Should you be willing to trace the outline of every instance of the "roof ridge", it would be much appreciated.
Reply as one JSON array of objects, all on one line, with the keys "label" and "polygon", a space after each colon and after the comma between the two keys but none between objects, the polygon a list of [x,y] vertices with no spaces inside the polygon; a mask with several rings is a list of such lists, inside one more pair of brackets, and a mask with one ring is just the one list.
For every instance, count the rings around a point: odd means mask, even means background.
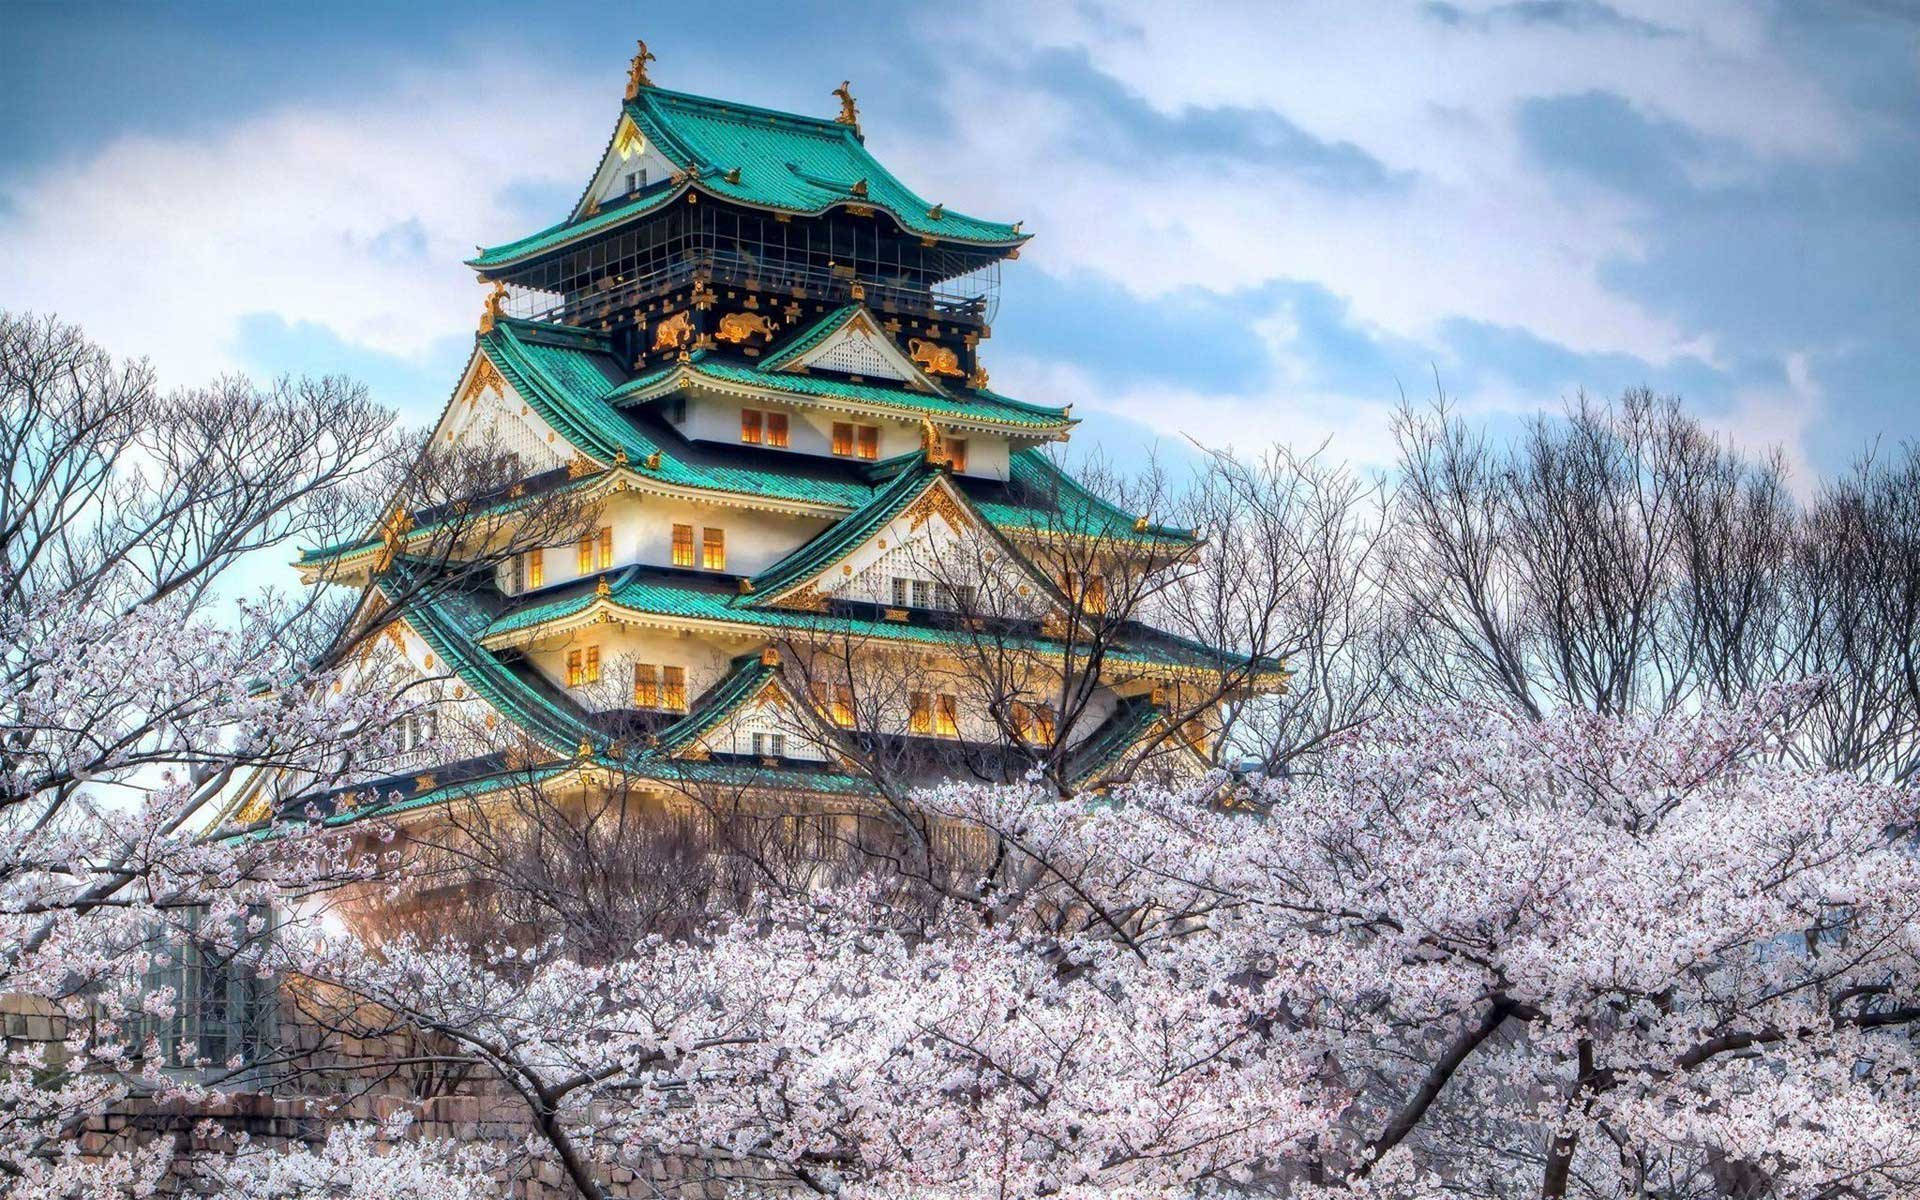
[{"label": "roof ridge", "polygon": [[629,108],[639,105],[642,97],[720,110],[722,116],[737,114],[744,116],[766,117],[789,121],[840,137],[852,136],[853,127],[842,123],[831,117],[818,117],[666,88],[648,87],[624,106]]}]

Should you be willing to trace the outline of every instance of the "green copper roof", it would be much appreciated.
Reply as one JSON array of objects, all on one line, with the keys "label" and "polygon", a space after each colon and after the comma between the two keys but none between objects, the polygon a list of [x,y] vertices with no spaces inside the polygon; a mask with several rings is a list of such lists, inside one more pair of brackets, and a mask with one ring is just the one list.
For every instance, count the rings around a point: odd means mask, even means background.
[{"label": "green copper roof", "polygon": [[753,577],[750,581],[755,602],[762,603],[788,586],[802,582],[862,544],[890,522],[938,480],[942,472],[922,458],[919,465],[904,470],[876,494],[867,506],[844,518]]},{"label": "green copper roof", "polygon": [[[866,148],[856,128],[836,122],[654,88],[644,88],[623,110],[658,152],[683,171],[694,171],[699,191],[748,206],[804,215],[817,215],[837,206],[862,205],[886,211],[905,229],[918,235],[989,247],[1015,248],[1027,238],[1012,226],[974,218],[931,205],[890,174]],[[653,211],[696,185],[659,185],[636,198],[581,220],[570,220],[511,243],[484,249],[468,265],[484,269],[520,261]],[[859,184],[865,184],[865,196],[855,193]]]},{"label": "green copper roof", "polygon": [[955,480],[987,521],[1002,530],[1117,539],[1155,539],[1180,544],[1193,544],[1197,537],[1192,530],[1150,523],[1137,529],[1138,519],[1079,484],[1056,464],[1043,448],[1032,448],[1009,456],[1009,478],[1006,485],[957,474]]},{"label": "green copper roof", "polygon": [[855,313],[864,309],[864,304],[852,302],[837,307],[794,336],[778,349],[764,357],[758,365],[764,370],[777,371],[784,368],[798,357],[819,344],[827,337],[841,328]]},{"label": "green copper roof", "polygon": [[[829,375],[768,371],[752,365],[729,363],[698,351],[684,367],[690,375],[720,384],[739,384],[797,397],[839,399],[862,405],[955,420],[966,420],[1049,433],[1063,431],[1075,424],[1062,410],[1023,403],[989,392],[967,393],[958,397],[927,393]],[[619,388],[609,399],[616,404],[638,403],[671,392],[682,364],[668,364],[646,372]]]},{"label": "green copper roof", "polygon": [[[952,240],[1012,246],[1026,239],[1011,226],[944,211],[939,218],[929,215],[933,206],[900,183],[868,152],[857,129],[836,121],[790,114],[648,87],[626,106],[626,113],[664,155],[679,165],[714,169],[722,173],[702,182],[716,194],[745,203],[800,213],[818,213],[840,203],[864,203],[886,210],[911,232]],[[864,198],[853,195],[853,186],[864,180],[868,188]],[[739,170],[740,183],[728,183],[724,172]]]},{"label": "green copper roof", "polygon": [[1157,720],[1165,715],[1165,708],[1141,697],[1120,706],[1076,748],[1067,772],[1070,782],[1076,787],[1084,785],[1117,761],[1143,738]]},{"label": "green copper roof", "polygon": [[[972,636],[941,625],[914,621],[898,622],[857,615],[825,614],[756,607],[753,596],[740,595],[731,577],[679,570],[628,566],[610,581],[607,602],[617,608],[650,617],[708,621],[790,632],[799,637],[845,637],[917,642],[932,646],[952,645],[956,639]],[[1119,644],[1105,650],[1106,660],[1150,668],[1187,667],[1218,669],[1245,663],[1232,653],[1143,626],[1133,626]],[[514,634],[580,614],[600,600],[595,585],[584,581],[556,588],[500,615],[480,636],[481,641],[508,640]],[[1062,651],[1067,647],[1038,635],[1007,634],[1007,647],[1029,647],[1037,652]]]},{"label": "green copper roof", "polygon": [[484,249],[466,264],[481,269],[518,261],[586,237],[666,206],[681,190],[663,181],[636,196],[603,209],[596,214],[576,221],[569,220],[504,245]]},{"label": "green copper roof", "polygon": [[658,734],[659,752],[667,753],[685,746],[717,726],[760,692],[761,688],[776,676],[778,668],[766,662],[758,652],[735,657],[727,675],[711,688],[695,710]]},{"label": "green copper roof", "polygon": [[[582,740],[598,740],[599,733],[586,719],[583,711],[529,666],[514,667],[476,644],[474,637],[484,629],[492,616],[472,594],[446,592],[408,602],[403,615],[408,623],[459,678],[481,698],[551,750],[570,755]],[[404,580],[405,564],[395,563],[396,576]]]},{"label": "green copper roof", "polygon": [[598,338],[562,327],[503,320],[479,340],[489,359],[548,424],[595,461],[608,466],[622,452],[637,471],[656,452],[661,453],[659,468],[644,468],[645,474],[676,485],[853,508],[867,502],[872,487],[835,467],[814,471],[798,460],[790,471],[694,460],[684,439],[655,436],[613,406],[609,398],[624,375]]}]

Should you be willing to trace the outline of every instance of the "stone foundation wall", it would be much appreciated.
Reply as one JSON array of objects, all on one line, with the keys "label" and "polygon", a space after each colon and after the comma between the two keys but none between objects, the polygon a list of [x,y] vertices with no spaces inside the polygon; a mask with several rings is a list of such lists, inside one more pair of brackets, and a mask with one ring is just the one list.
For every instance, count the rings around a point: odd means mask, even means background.
[{"label": "stone foundation wall", "polygon": [[[242,1135],[252,1146],[266,1149],[323,1143],[330,1125],[349,1122],[380,1124],[402,1112],[414,1118],[408,1136],[519,1147],[531,1128],[517,1102],[497,1081],[469,1079],[452,1084],[442,1095],[410,1095],[411,1082],[402,1074],[380,1081],[369,1094],[353,1096],[315,1083],[368,1083],[349,1069],[356,1059],[375,1062],[404,1047],[389,1039],[328,1039],[326,1056],[337,1077],[310,1076],[299,1095],[235,1091],[214,1102],[134,1100],[83,1121],[76,1138],[84,1155],[99,1156],[128,1152],[169,1136],[174,1140],[174,1159],[160,1195],[176,1197],[218,1194],[200,1165],[231,1154]],[[728,1194],[727,1183],[763,1186],[768,1197],[788,1191],[739,1175],[718,1179],[711,1163],[659,1159],[640,1172],[620,1167],[601,1168],[597,1174],[612,1197],[706,1200]],[[51,1065],[63,1060],[69,1021],[55,1005],[30,997],[0,996],[0,1032],[9,1050],[30,1044],[45,1045]],[[557,1162],[523,1161],[501,1183],[500,1195],[515,1200],[574,1200],[578,1193]],[[319,1040],[317,1030],[295,1024],[282,1032],[294,1044],[312,1048]],[[283,1015],[296,1011],[283,1003]]]}]

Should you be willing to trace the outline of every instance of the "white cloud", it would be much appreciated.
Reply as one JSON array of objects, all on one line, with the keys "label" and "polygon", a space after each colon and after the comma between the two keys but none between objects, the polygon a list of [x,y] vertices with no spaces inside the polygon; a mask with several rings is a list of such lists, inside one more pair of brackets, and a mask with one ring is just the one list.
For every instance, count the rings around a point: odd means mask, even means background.
[{"label": "white cloud", "polygon": [[[1275,279],[1311,279],[1351,302],[1357,319],[1407,338],[1430,339],[1437,323],[1453,315],[1522,328],[1580,352],[1630,352],[1656,364],[1712,346],[1711,331],[1684,328],[1605,285],[1602,264],[1642,255],[1641,208],[1599,187],[1575,191],[1526,161],[1513,118],[1524,99],[1604,89],[1626,94],[1645,111],[1766,156],[1845,154],[1853,138],[1836,104],[1771,52],[1758,19],[1740,4],[1692,6],[1675,37],[1505,22],[1487,31],[1452,29],[1410,7],[1329,3],[1281,11],[1268,4],[1023,6],[981,23],[974,66],[956,65],[947,100],[962,143],[899,148],[910,175],[992,212],[1022,214],[1042,235],[1030,260],[1047,269],[1097,271],[1146,299],[1189,285],[1228,290]],[[1231,169],[1178,169],[1173,161],[1075,149],[1085,114],[1020,78],[1020,67],[1041,48],[1078,52],[1164,115],[1193,107],[1232,106],[1277,113],[1323,142],[1351,144],[1414,183],[1404,190],[1354,194],[1320,188],[1281,162],[1244,161]],[[1674,20],[1664,5],[1636,14],[1654,23]]]},{"label": "white cloud", "polygon": [[353,345],[415,359],[434,341],[473,327],[482,294],[461,263],[481,237],[503,240],[529,231],[502,194],[514,181],[584,181],[614,115],[612,88],[528,72],[493,58],[485,65],[409,76],[384,93],[359,93],[330,106],[268,112],[203,138],[114,137],[21,184],[0,230],[0,260],[11,264],[0,290],[0,305],[60,313],[117,353],[149,355],[168,382],[188,384],[234,366],[231,341],[239,318],[260,311],[319,324]]}]

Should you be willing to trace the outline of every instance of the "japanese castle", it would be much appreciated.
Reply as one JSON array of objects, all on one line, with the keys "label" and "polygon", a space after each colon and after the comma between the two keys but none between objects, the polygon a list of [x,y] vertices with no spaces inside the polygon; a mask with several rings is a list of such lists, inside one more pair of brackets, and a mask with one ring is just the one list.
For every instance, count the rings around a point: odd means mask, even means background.
[{"label": "japanese castle", "polygon": [[[1130,620],[1091,654],[1075,623],[1107,610],[1105,579],[1046,565],[1060,539],[1097,539],[1116,566],[1137,548],[1174,563],[1200,545],[1194,534],[1121,510],[1073,482],[1049,454],[1075,426],[1069,411],[992,391],[983,362],[1001,264],[1016,259],[1029,234],[919,197],[868,153],[851,91],[842,84],[837,116],[800,116],[655,87],[642,42],[604,154],[564,221],[469,260],[489,290],[470,357],[432,434],[435,446],[492,445],[515,455],[525,477],[495,497],[500,512],[561,492],[591,507],[577,539],[519,549],[482,574],[419,550],[451,516],[402,506],[362,540],[305,552],[298,565],[305,579],[363,589],[360,620],[386,623],[370,647],[436,700],[410,745],[380,778],[331,794],[332,820],[412,812],[534,778],[549,788],[602,787],[609,778],[665,798],[694,786],[729,786],[797,802],[879,795],[866,762],[876,745],[927,748],[931,774],[1020,779],[1038,747],[1050,751],[1067,786],[1095,789],[1145,742],[1197,772],[1208,735],[1189,718],[1169,737],[1169,697],[1186,672],[1208,672],[1224,653]],[[990,641],[1022,662],[1019,687],[992,698],[971,685]],[[237,816],[258,821],[273,808],[265,787],[244,798]],[[1070,676],[1089,689],[1068,720],[1058,694]]]}]

